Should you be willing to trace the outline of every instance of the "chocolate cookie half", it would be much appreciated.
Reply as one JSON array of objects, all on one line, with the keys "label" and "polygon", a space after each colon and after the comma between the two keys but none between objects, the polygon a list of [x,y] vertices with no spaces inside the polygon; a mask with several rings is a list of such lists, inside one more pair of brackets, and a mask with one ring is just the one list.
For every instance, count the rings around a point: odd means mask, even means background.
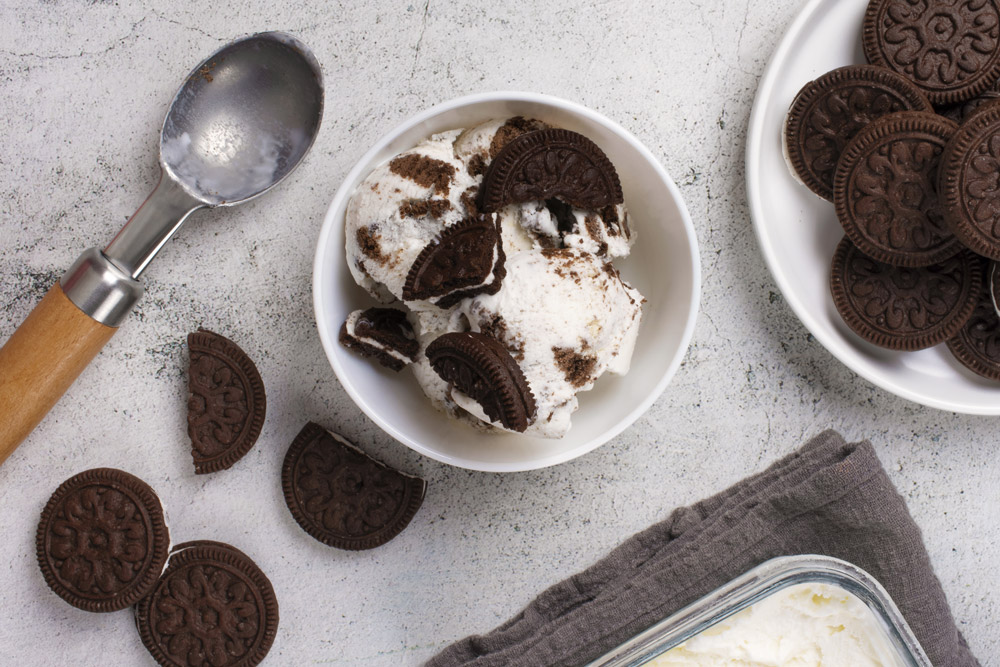
[{"label": "chocolate cookie half", "polygon": [[962,124],[947,145],[942,155],[939,170],[938,194],[943,206],[945,220],[959,239],[976,253],[1000,261],[1000,188],[996,179],[1000,169],[1000,105],[990,104]]},{"label": "chocolate cookie half", "polygon": [[187,336],[190,353],[188,415],[188,432],[192,445],[192,454],[197,474],[210,473],[229,468],[252,448],[260,434],[266,413],[266,399],[263,382],[255,365],[241,348],[227,338],[207,330],[200,330]]},{"label": "chocolate cookie half", "polygon": [[372,357],[381,364],[397,372],[410,363],[414,361],[419,350],[419,343],[405,312],[396,309],[375,307],[364,310],[356,310],[349,315],[340,329],[339,340],[341,344],[363,356]]},{"label": "chocolate cookie half", "polygon": [[581,134],[560,128],[550,128],[526,133],[508,142],[490,164],[484,178],[480,194],[480,209],[484,211],[496,211],[508,204],[540,201],[556,198],[578,208],[598,211],[624,202],[620,181],[613,164],[595,143]]},{"label": "chocolate cookie half", "polygon": [[341,436],[329,432],[315,423],[308,423],[295,438],[285,455],[281,477],[285,501],[295,521],[311,536],[329,546],[350,550],[371,549],[387,543],[407,526],[421,505],[426,491],[426,483],[421,479],[403,474],[369,457]]},{"label": "chocolate cookie half", "polygon": [[934,111],[924,94],[905,78],[883,68],[864,65],[837,68],[806,84],[795,97],[786,119],[783,136],[784,148],[794,173],[813,193],[832,202],[835,172],[840,155],[854,136],[871,121],[888,114],[903,111]]},{"label": "chocolate cookie half", "polygon": [[504,267],[505,255],[501,239],[498,219],[492,214],[484,214],[465,219],[443,231],[439,238],[428,244],[420,253],[410,267],[403,289],[403,300],[430,300],[440,308],[448,308],[464,298],[484,293],[495,294],[500,288],[506,272]]},{"label": "chocolate cookie half", "polygon": [[937,196],[938,167],[941,153],[958,126],[943,117],[923,112],[900,112],[876,119],[858,133],[844,151],[838,164],[834,184],[834,201],[838,218],[851,241],[863,252],[878,261],[898,266],[919,267],[937,263],[959,252],[964,248],[944,221],[942,209]]},{"label": "chocolate cookie half", "polygon": [[456,389],[476,402],[491,422],[501,423],[505,429],[520,432],[525,431],[536,413],[534,397],[519,366],[504,346],[492,337],[477,332],[452,332],[438,337],[427,347],[425,354],[435,372]]},{"label": "chocolate cookie half", "polygon": [[983,289],[982,261],[967,250],[940,263],[920,268],[895,267],[870,258],[845,238],[838,247],[833,260],[831,286],[834,304],[847,325],[862,338],[876,345],[890,349],[910,351],[930,347],[953,337],[970,317]]},{"label": "chocolate cookie half", "polygon": [[871,64],[886,67],[906,77],[926,93],[931,102],[937,105],[948,105],[970,99],[983,92],[1000,77],[1000,3],[996,0],[979,0],[916,2],[912,0],[872,0],[867,7],[862,30],[863,51]]},{"label": "chocolate cookie half", "polygon": [[948,340],[948,348],[960,363],[974,372],[989,379],[1000,381],[1000,321],[992,295],[985,289],[972,315],[956,336]]},{"label": "chocolate cookie half", "polygon": [[253,561],[240,550],[218,542],[200,541],[182,544],[172,551],[167,569],[150,594],[136,606],[136,622],[143,644],[160,665],[172,667],[201,667],[205,665],[216,667],[251,667],[260,663],[271,648],[278,626],[278,604],[270,581]]},{"label": "chocolate cookie half", "polygon": [[151,590],[163,570],[169,547],[169,536],[159,499],[150,487],[137,477],[118,469],[98,468],[79,473],[61,484],[44,507],[36,534],[37,559],[47,585],[58,595],[75,607],[94,612],[111,612],[131,606]]}]

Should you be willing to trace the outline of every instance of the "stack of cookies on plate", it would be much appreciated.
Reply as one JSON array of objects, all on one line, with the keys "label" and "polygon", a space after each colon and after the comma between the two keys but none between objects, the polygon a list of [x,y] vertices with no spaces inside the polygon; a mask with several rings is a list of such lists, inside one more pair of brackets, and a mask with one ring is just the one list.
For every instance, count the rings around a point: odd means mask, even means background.
[{"label": "stack of cookies on plate", "polygon": [[861,30],[867,64],[838,68],[805,85],[794,99],[785,123],[785,153],[796,177],[817,195],[832,202],[846,234],[834,254],[831,278],[832,299],[845,323],[862,338],[887,349],[913,351],[944,343],[965,367],[985,377],[1000,381],[1000,270],[1000,46],[1000,0],[913,3],[907,0],[871,0]]}]

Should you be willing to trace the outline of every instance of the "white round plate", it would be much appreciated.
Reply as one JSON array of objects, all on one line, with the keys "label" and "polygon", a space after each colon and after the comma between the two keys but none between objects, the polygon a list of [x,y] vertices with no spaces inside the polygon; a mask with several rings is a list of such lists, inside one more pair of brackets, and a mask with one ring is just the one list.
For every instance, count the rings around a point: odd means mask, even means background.
[{"label": "white round plate", "polygon": [[752,219],[763,255],[787,302],[812,335],[845,365],[871,382],[899,396],[927,406],[956,412],[987,415],[1000,415],[1000,385],[969,372],[954,359],[944,344],[917,352],[896,352],[873,346],[852,333],[834,308],[829,286],[830,265],[836,246],[844,235],[832,204],[819,198],[793,178],[782,152],[783,121],[793,99],[804,84],[837,67],[865,62],[861,46],[861,24],[868,0],[809,0],[785,34],[761,80],[749,123],[746,165],[748,197]]},{"label": "white round plate", "polygon": [[[602,115],[572,102],[534,93],[500,92],[467,96],[446,102],[414,116],[383,137],[357,164],[342,183],[331,204],[321,230],[314,265],[314,304],[319,335],[334,371],[350,396],[371,419],[398,441],[436,460],[470,469],[498,472],[529,470],[565,462],[593,450],[632,424],[660,395],[679,366],[692,334],[700,291],[699,259],[693,225],[680,193],[657,159],[628,131]],[[376,305],[353,280],[347,265],[344,247],[344,215],[349,196],[374,167],[434,133],[515,115],[534,117],[588,136],[604,150],[618,171],[627,204],[639,239],[628,258],[614,262],[623,275],[647,298],[628,376],[601,376],[592,391],[579,393],[579,410],[573,415],[571,431],[561,439],[548,440],[515,434],[487,434],[451,419],[434,409],[407,368],[398,375],[346,350],[337,340],[339,327],[351,311]]]}]

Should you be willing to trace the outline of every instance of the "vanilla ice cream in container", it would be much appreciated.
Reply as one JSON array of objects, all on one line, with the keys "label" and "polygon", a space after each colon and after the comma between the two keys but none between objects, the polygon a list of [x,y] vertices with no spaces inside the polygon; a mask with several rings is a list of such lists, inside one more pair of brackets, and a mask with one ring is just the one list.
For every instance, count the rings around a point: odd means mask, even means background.
[{"label": "vanilla ice cream in container", "polygon": [[824,556],[807,555],[776,558],[766,562],[655,625],[588,665],[599,667],[932,667],[928,658],[885,589],[865,571],[845,561]]},{"label": "vanilla ice cream in container", "polygon": [[346,210],[345,240],[348,265],[353,277],[381,306],[352,314],[339,332],[342,344],[395,370],[407,368],[426,395],[432,406],[475,428],[559,439],[569,431],[579,392],[590,390],[603,374],[627,374],[641,320],[644,298],[619,272],[613,261],[627,256],[636,238],[615,168],[600,148],[585,136],[529,118],[514,116],[437,134],[375,168],[353,193]]}]

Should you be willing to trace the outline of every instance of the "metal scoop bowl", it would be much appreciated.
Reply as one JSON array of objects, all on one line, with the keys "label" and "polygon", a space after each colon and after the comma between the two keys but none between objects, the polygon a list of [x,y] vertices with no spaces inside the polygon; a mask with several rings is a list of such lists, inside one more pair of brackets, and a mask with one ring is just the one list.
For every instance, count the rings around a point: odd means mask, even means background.
[{"label": "metal scoop bowl", "polygon": [[191,213],[198,209],[239,204],[263,193],[285,178],[300,162],[318,134],[323,111],[323,81],[318,61],[302,43],[287,34],[267,31],[230,43],[196,66],[176,93],[162,126],[160,144],[161,177],[155,189],[106,248],[86,250],[48,293],[0,350],[0,464],[36,426],[109,339],[143,293],[138,277]]}]

